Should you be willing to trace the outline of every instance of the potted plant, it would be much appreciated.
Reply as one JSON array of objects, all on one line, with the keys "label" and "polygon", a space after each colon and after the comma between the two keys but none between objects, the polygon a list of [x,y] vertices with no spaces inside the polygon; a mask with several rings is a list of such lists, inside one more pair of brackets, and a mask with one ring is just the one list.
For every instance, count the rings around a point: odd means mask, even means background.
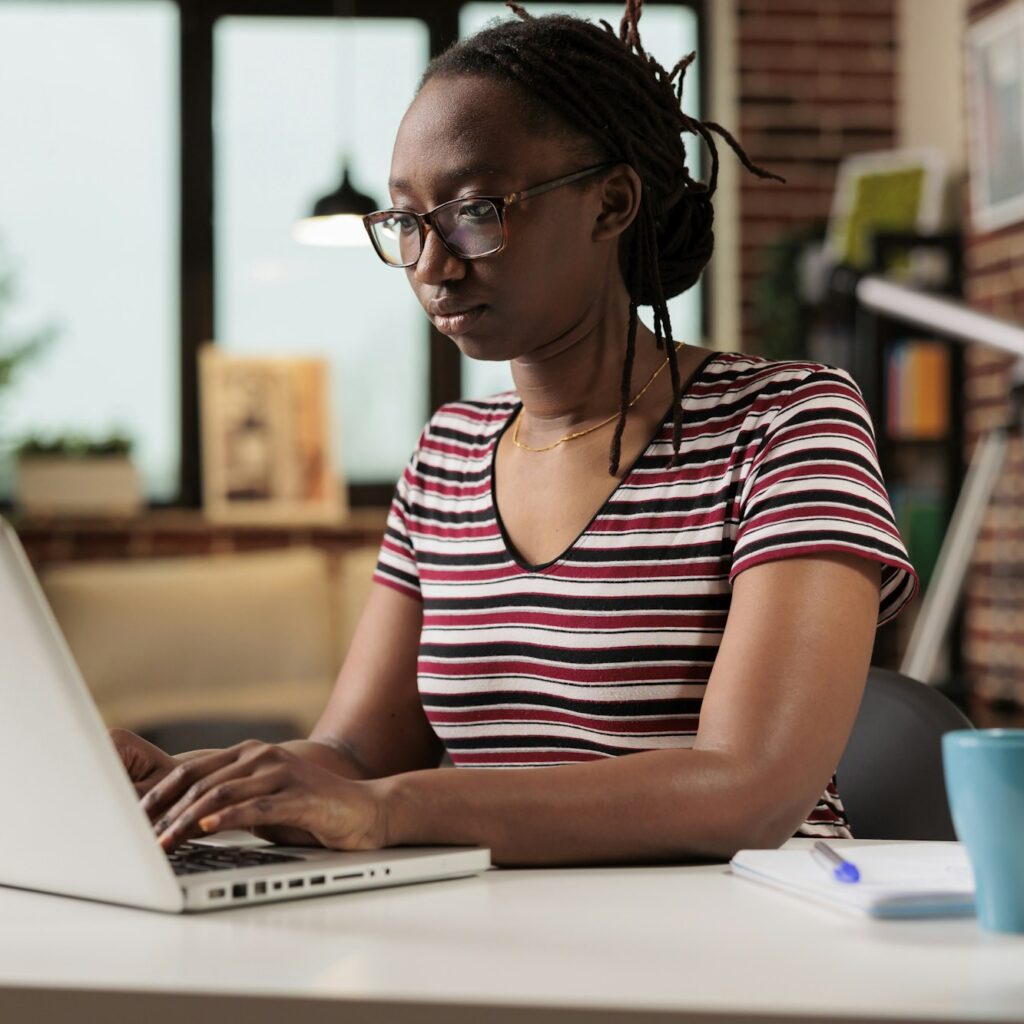
[{"label": "potted plant", "polygon": [[106,437],[93,439],[83,435],[69,435],[46,438],[35,436],[23,440],[16,448],[16,504],[25,515],[135,515],[141,511],[143,502],[139,477],[131,456],[133,441],[123,433],[115,433]]}]

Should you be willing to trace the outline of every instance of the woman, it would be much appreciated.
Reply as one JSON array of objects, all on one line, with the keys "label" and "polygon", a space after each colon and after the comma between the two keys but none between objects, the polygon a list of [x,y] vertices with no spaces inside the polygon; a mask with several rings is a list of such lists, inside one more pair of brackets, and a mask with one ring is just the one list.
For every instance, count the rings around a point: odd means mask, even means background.
[{"label": "woman", "polygon": [[[565,16],[534,19],[523,13],[452,48],[431,64],[398,132],[392,161],[392,209],[366,218],[379,256],[404,270],[419,300],[438,328],[472,358],[510,360],[517,393],[445,406],[429,422],[396,492],[371,597],[332,696],[310,740],[274,746],[255,742],[171,758],[128,733],[113,734],[165,848],[222,828],[250,828],[271,839],[350,849],[424,843],[483,844],[502,865],[633,862],[728,856],[741,847],[776,846],[793,834],[849,836],[832,776],[857,711],[877,624],[895,616],[917,586],[882,486],[866,411],[856,388],[842,371],[807,363],[778,363],[673,344],[665,299],[693,285],[710,257],[717,157],[709,129],[718,132],[760,176],[724,130],[689,120],[679,109],[687,57],[668,74],[641,49],[638,0],[628,3],[619,33]],[[708,185],[693,181],[686,170],[681,130],[700,133],[713,152]],[[655,333],[637,322],[637,304],[654,306]],[[435,770],[446,749],[458,770]]]}]

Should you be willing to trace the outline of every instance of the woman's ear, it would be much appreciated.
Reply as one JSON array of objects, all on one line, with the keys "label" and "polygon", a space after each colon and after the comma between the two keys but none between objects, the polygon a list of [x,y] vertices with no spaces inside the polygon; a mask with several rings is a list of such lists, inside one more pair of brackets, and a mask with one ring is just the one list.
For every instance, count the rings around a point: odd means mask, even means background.
[{"label": "woman's ear", "polygon": [[592,235],[592,241],[603,241],[616,239],[626,230],[637,216],[642,196],[642,182],[636,171],[626,163],[617,164],[602,183],[600,192],[601,204]]}]

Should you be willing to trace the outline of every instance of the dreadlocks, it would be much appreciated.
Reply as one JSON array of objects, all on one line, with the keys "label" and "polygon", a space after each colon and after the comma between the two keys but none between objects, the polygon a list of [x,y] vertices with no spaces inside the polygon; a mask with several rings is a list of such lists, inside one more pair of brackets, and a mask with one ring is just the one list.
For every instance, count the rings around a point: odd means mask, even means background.
[{"label": "dreadlocks", "polygon": [[[596,162],[623,162],[634,168],[643,185],[638,215],[621,242],[619,260],[630,299],[627,343],[620,384],[620,410],[610,449],[609,474],[617,475],[631,388],[639,305],[652,305],[656,346],[667,351],[673,394],[673,465],[679,457],[682,435],[681,383],[666,300],[692,287],[713,253],[713,195],[717,186],[718,154],[711,132],[719,133],[749,171],[763,178],[783,179],[752,164],[734,138],[719,124],[692,119],[681,111],[684,72],[697,55],[692,51],[667,72],[642,46],[638,28],[643,0],[627,0],[618,33],[603,19],[600,26],[570,15],[530,16],[519,4],[505,0],[519,20],[496,23],[445,51],[428,64],[419,88],[435,76],[482,75],[512,83],[521,90],[532,128],[564,137]],[[707,183],[694,180],[687,170],[682,131],[701,135],[711,152],[711,172]]]}]

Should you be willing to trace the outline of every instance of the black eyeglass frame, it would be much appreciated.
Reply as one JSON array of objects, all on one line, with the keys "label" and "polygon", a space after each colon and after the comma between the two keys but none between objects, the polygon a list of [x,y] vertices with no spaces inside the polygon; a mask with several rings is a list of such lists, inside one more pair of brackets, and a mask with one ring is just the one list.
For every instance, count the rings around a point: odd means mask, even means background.
[{"label": "black eyeglass frame", "polygon": [[[449,252],[458,259],[469,260],[477,259],[492,255],[502,250],[508,242],[508,228],[504,214],[507,207],[528,198],[534,197],[613,167],[619,161],[607,161],[528,188],[501,196],[475,195],[462,196],[445,202],[423,214],[411,210],[395,208],[373,212],[362,216],[364,227],[377,254],[386,266],[397,268],[406,268],[415,266],[422,254],[425,244],[427,227],[435,230],[440,241]],[[435,218],[439,211],[455,204],[475,201],[487,201],[494,207],[501,229],[501,239],[497,246],[483,253],[466,255],[453,248],[436,225]],[[373,230],[373,225],[398,214],[415,217],[419,235],[419,251],[415,259],[406,263],[394,263],[385,256]]]}]

